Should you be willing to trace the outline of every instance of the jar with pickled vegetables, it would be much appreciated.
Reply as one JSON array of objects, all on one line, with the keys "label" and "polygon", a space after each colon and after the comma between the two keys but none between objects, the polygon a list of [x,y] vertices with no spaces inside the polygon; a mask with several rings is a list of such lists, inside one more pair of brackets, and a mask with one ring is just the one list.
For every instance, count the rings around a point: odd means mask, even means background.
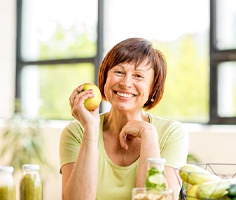
[{"label": "jar with pickled vegetables", "polygon": [[15,200],[16,198],[15,182],[14,181],[13,174],[14,168],[11,166],[0,166],[0,199],[3,200]]},{"label": "jar with pickled vegetables", "polygon": [[148,165],[148,167],[146,176],[145,187],[148,187],[147,188],[159,191],[163,191],[167,190],[167,183],[165,173],[165,165],[166,161],[165,159],[157,158],[149,158],[147,159]]},{"label": "jar with pickled vegetables", "polygon": [[24,170],[22,177],[20,181],[20,200],[42,200],[43,198],[43,193],[42,182],[39,173],[40,166],[38,165],[27,164],[23,165],[23,172]]}]

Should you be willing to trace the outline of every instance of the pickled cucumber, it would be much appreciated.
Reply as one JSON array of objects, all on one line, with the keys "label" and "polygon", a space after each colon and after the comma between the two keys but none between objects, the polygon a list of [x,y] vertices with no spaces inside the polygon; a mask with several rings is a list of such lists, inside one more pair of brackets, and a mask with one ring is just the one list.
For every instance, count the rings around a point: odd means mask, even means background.
[{"label": "pickled cucumber", "polygon": [[40,177],[39,178],[38,174],[32,173],[28,173],[30,174],[25,174],[22,178],[20,184],[20,200],[42,200],[42,185]]},{"label": "pickled cucumber", "polygon": [[15,186],[14,188],[14,186],[0,186],[0,200],[15,200],[16,196]]}]

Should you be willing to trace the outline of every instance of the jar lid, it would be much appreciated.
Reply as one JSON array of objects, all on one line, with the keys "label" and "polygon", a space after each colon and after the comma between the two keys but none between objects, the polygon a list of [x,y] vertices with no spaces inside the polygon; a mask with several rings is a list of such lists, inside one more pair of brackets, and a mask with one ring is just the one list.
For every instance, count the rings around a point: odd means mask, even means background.
[{"label": "jar lid", "polygon": [[24,170],[39,170],[40,168],[40,166],[36,164],[24,164],[23,167]]},{"label": "jar lid", "polygon": [[151,163],[164,164],[166,163],[166,159],[162,158],[148,158],[147,161]]},{"label": "jar lid", "polygon": [[13,173],[14,169],[12,166],[0,166],[0,172]]}]

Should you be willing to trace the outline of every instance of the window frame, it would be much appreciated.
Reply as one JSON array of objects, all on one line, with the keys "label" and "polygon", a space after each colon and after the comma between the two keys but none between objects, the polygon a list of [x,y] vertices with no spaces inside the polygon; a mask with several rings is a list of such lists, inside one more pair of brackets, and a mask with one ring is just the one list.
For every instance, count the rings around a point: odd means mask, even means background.
[{"label": "window frame", "polygon": [[210,0],[210,45],[209,43],[210,49],[210,91],[209,112],[209,124],[236,124],[236,117],[223,117],[219,116],[218,107],[218,89],[217,91],[218,80],[217,76],[218,72],[219,64],[226,61],[236,61],[236,49],[219,50],[217,47],[217,38],[216,34],[217,26],[217,1],[219,0]]}]

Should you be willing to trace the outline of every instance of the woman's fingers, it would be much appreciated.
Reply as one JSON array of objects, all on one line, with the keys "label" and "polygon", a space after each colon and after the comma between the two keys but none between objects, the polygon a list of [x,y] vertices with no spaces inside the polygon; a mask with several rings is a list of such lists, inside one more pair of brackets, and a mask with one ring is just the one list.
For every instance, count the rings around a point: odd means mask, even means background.
[{"label": "woman's fingers", "polygon": [[127,150],[128,148],[127,139],[130,138],[128,139],[134,138],[138,136],[138,133],[139,129],[133,127],[131,122],[128,122],[122,129],[119,136],[120,141],[120,145],[125,149]]},{"label": "woman's fingers", "polygon": [[127,141],[137,137],[140,138],[142,138],[143,134],[147,135],[148,137],[152,137],[152,134],[149,133],[154,131],[156,134],[156,130],[155,127],[151,124],[147,122],[138,121],[136,120],[132,120],[134,121],[129,121],[122,129],[119,136],[120,144],[123,148],[127,150],[128,148],[128,146]]},{"label": "woman's fingers", "polygon": [[82,94],[82,93],[77,95],[74,99],[71,107],[72,111],[72,113],[73,113],[81,112],[82,110],[80,109],[82,109],[86,110],[84,106],[84,101],[89,98],[93,97],[95,95],[91,92],[93,91],[86,91],[86,92]]},{"label": "woman's fingers", "polygon": [[128,148],[128,146],[126,140],[127,138],[127,134],[124,133],[126,132],[122,129],[119,136],[120,143],[121,147],[127,150]]},{"label": "woman's fingers", "polygon": [[81,85],[74,89],[70,97],[69,96],[69,101],[71,108],[71,112],[73,117],[79,120],[81,120],[83,114],[85,116],[88,115],[87,111],[84,106],[84,102],[85,100],[94,96],[93,91],[94,90],[88,90],[84,91],[83,88],[83,86]]},{"label": "woman's fingers", "polygon": [[73,91],[70,97],[69,98],[70,106],[73,107],[75,98],[79,95],[78,94],[82,91],[82,85],[79,86],[73,90]]},{"label": "woman's fingers", "polygon": [[71,95],[69,99],[70,105],[72,109],[76,104],[77,107],[79,103],[80,107],[81,105],[85,103],[84,102],[86,99],[94,97],[93,90],[91,89],[85,91],[81,89],[83,89],[83,86],[80,86],[74,90]]}]

